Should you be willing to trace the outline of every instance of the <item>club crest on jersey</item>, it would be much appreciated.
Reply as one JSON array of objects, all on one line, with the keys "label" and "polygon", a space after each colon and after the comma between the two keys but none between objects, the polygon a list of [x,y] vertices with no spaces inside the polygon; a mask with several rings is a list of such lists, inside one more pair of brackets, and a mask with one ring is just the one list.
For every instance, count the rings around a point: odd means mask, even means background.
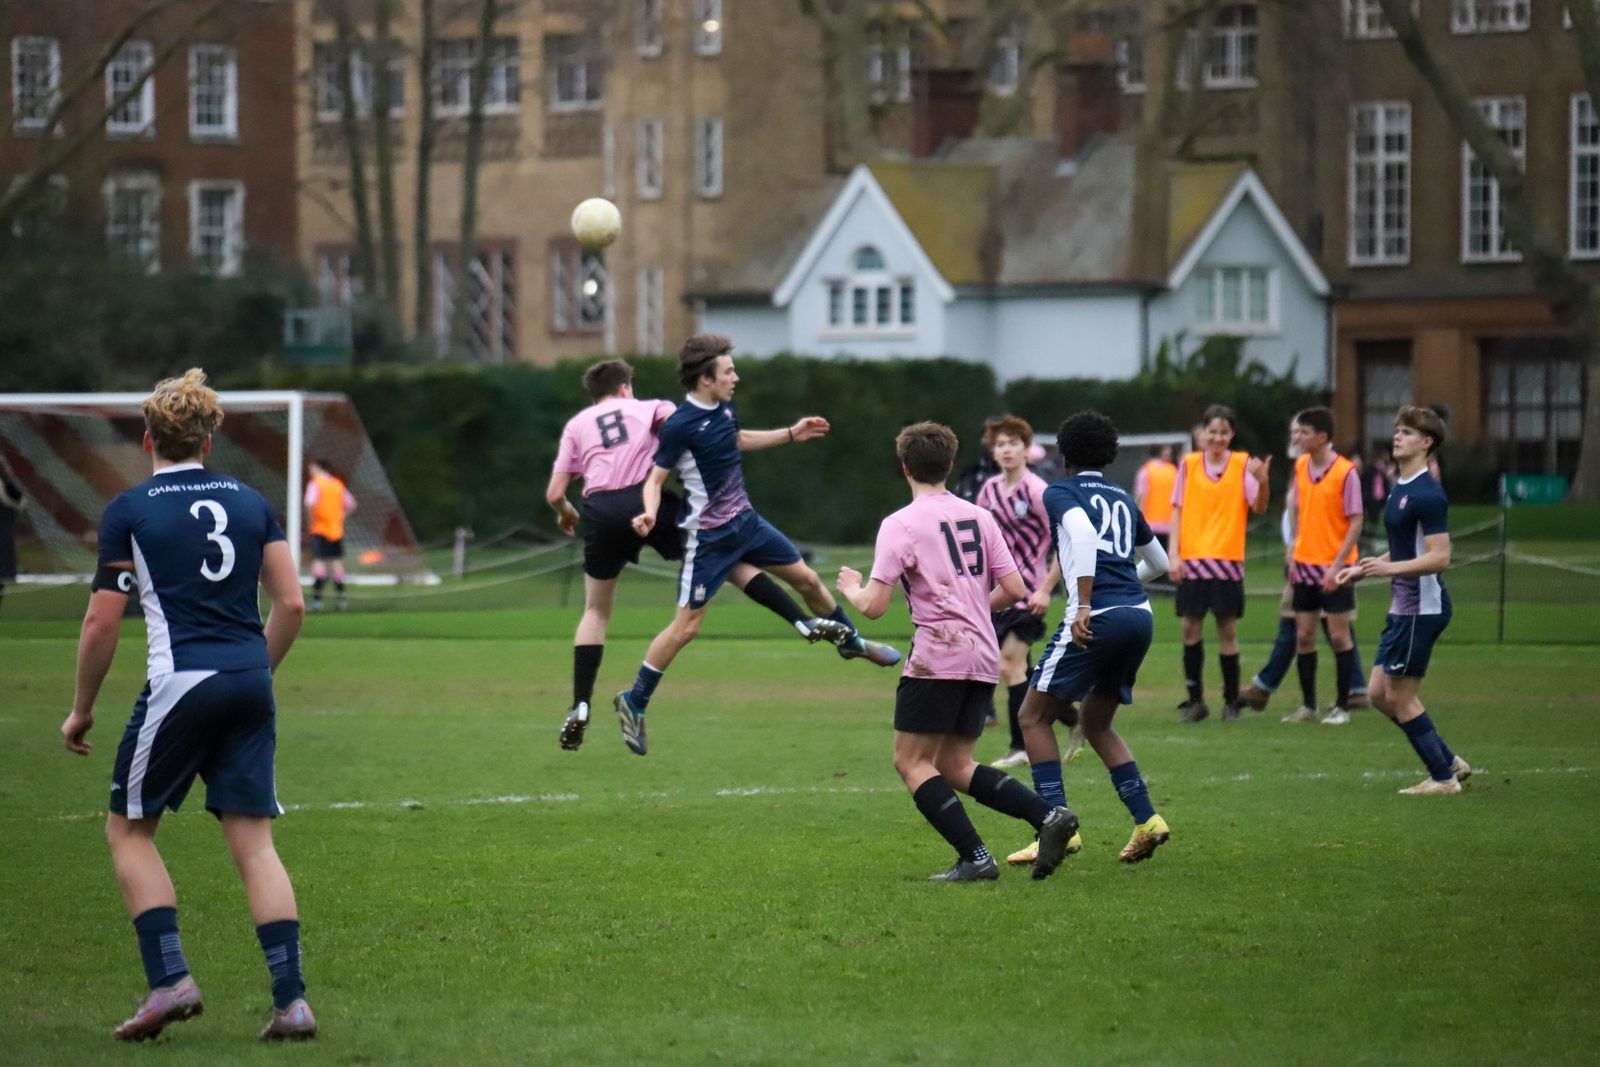
[{"label": "club crest on jersey", "polygon": [[732,420],[734,416],[733,411],[730,406],[729,408],[724,408],[723,413],[727,419]]},{"label": "club crest on jersey", "polygon": [[1012,501],[1012,509],[1015,517],[1020,519],[1027,516],[1029,509],[1029,502],[1020,496]]},{"label": "club crest on jersey", "polygon": [[1399,510],[1404,510],[1408,504],[1409,496],[1402,496],[1399,501],[1398,506]]}]

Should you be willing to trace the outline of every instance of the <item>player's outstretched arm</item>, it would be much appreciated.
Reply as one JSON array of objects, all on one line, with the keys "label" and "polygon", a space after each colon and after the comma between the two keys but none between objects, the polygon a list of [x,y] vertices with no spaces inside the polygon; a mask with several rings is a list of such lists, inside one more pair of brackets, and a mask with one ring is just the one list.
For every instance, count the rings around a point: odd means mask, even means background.
[{"label": "player's outstretched arm", "polygon": [[738,446],[741,451],[756,451],[791,443],[806,441],[824,436],[829,432],[830,426],[826,419],[820,416],[807,416],[788,427],[772,430],[739,430]]},{"label": "player's outstretched arm", "polygon": [[265,545],[260,583],[270,602],[270,611],[265,628],[270,668],[275,672],[292,645],[301,627],[305,612],[304,600],[297,569],[286,541],[273,541]]},{"label": "player's outstretched arm", "polygon": [[864,584],[861,573],[850,567],[841,567],[836,583],[836,590],[859,611],[869,619],[878,619],[886,612],[892,597],[892,587],[874,578]]},{"label": "player's outstretched arm", "polygon": [[575,530],[579,517],[578,513],[565,496],[571,481],[571,475],[565,472],[558,471],[553,473],[547,486],[546,497],[547,502],[555,512],[558,526],[564,534],[570,537],[575,535]]},{"label": "player's outstretched arm", "polygon": [[93,709],[100,689],[114,659],[127,597],[125,585],[131,588],[131,563],[124,566],[110,567],[102,565],[96,576],[91,598],[82,624],[77,652],[75,693],[71,712],[60,729],[68,751],[87,756],[93,747],[86,737],[93,724]]},{"label": "player's outstretched arm", "polygon": [[663,487],[671,472],[669,468],[656,466],[641,485],[642,512],[631,521],[633,528],[640,537],[648,537],[656,523]]}]

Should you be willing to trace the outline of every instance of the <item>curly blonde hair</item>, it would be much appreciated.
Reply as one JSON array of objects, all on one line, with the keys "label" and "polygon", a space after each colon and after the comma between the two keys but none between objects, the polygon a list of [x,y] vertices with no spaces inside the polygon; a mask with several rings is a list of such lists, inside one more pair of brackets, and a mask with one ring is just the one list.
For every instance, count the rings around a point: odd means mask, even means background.
[{"label": "curly blonde hair", "polygon": [[142,405],[143,415],[156,452],[163,459],[174,461],[190,459],[200,455],[205,438],[221,425],[224,417],[217,392],[206,384],[206,374],[199,368],[191,368],[181,376],[160,381]]}]

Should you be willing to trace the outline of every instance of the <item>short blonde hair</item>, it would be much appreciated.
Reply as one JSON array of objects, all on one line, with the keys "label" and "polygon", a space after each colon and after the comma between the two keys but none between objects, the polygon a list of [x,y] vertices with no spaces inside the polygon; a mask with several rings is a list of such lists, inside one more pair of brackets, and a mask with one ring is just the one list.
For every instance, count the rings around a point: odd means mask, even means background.
[{"label": "short blonde hair", "polygon": [[163,459],[179,461],[200,455],[205,438],[221,425],[224,417],[218,394],[206,384],[206,374],[199,368],[191,368],[181,376],[160,381],[142,405],[143,415],[156,452]]}]

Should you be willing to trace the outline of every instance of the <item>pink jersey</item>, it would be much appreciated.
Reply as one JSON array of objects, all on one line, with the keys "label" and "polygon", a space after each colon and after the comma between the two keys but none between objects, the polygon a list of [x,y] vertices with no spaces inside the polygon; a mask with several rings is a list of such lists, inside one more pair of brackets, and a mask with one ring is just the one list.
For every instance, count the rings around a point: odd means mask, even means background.
[{"label": "pink jersey", "polygon": [[553,471],[583,477],[583,495],[630,487],[643,481],[651,471],[658,442],[657,429],[676,408],[671,402],[611,397],[584,409],[568,421],[562,433]]},{"label": "pink jersey", "polygon": [[1008,492],[1003,473],[992,477],[982,485],[974,502],[989,511],[998,524],[1015,563],[1030,592],[1037,591],[1049,570],[1051,546],[1050,522],[1042,500],[1047,483],[1032,471],[1025,471],[1016,488]]},{"label": "pink jersey", "polygon": [[946,491],[924,495],[883,520],[878,534],[871,578],[904,589],[917,630],[903,673],[909,677],[997,682],[999,669],[998,643],[989,608],[989,593],[999,580],[1018,570],[995,519],[985,510]]}]

